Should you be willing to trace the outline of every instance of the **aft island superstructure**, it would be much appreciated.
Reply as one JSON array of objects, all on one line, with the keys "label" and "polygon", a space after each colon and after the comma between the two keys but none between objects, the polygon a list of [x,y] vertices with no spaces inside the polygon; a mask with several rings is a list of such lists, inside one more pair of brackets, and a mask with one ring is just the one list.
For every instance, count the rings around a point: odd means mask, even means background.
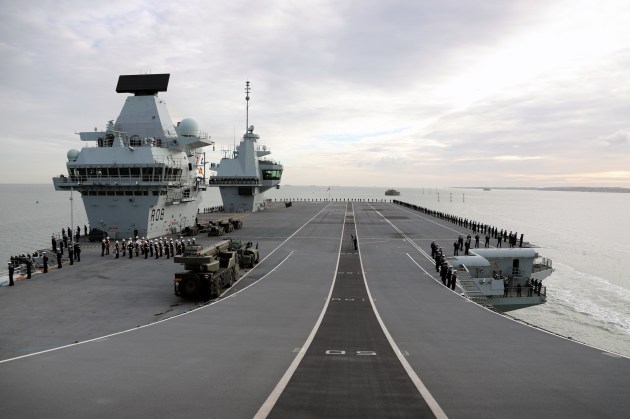
[{"label": "aft island superstructure", "polygon": [[202,154],[201,148],[212,144],[207,134],[200,132],[196,120],[185,118],[175,126],[172,121],[164,101],[158,96],[158,92],[166,91],[170,74],[151,74],[147,75],[120,75],[116,89],[117,93],[133,93],[127,99],[117,119],[108,123],[105,131],[79,132],[80,138],[89,144],[80,150],[73,149],[67,152],[68,175],[61,175],[52,179],[56,190],[80,192],[91,227],[106,231],[111,238],[127,238],[135,234],[148,237],[154,237],[177,232],[195,223],[195,217],[202,197],[203,181],[197,174],[198,164]]},{"label": "aft island superstructure", "polygon": [[250,94],[249,82],[246,82],[247,104],[246,131],[239,145],[231,152],[227,151],[217,167],[212,168],[217,171],[217,175],[210,178],[209,185],[219,187],[225,211],[234,212],[254,212],[265,208],[266,204],[263,193],[271,188],[279,186],[284,166],[277,162],[263,158],[271,153],[270,149],[265,146],[259,146],[256,141],[261,137],[254,133],[254,125],[249,125],[248,114]]}]

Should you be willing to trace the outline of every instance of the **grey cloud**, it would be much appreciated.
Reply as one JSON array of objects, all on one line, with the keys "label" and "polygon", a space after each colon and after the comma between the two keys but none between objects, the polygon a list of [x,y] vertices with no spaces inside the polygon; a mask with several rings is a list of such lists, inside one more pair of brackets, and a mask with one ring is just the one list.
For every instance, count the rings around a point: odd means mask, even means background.
[{"label": "grey cloud", "polygon": [[610,146],[614,146],[625,145],[630,143],[630,129],[620,130],[610,135],[598,138],[598,140],[607,144]]}]

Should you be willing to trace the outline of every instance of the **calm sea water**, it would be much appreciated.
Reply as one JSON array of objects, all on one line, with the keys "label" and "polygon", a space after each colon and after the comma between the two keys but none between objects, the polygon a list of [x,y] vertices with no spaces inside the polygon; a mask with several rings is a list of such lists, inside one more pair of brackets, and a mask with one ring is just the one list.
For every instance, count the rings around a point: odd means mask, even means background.
[{"label": "calm sea water", "polygon": [[[630,239],[630,219],[626,216],[630,204],[630,194],[497,190],[487,191],[467,189],[421,189],[401,189],[400,200],[475,220],[525,234],[525,239],[538,247],[540,254],[553,260],[556,272],[544,281],[548,291],[548,302],[540,306],[513,311],[511,315],[546,329],[582,342],[630,356]],[[61,234],[61,229],[70,226],[71,201],[69,192],[54,192],[52,185],[0,185],[0,212],[2,219],[0,230],[0,257],[6,261],[11,254],[24,253],[49,246],[51,234]],[[383,188],[331,187],[329,192],[325,186],[284,186],[280,189],[268,191],[267,197],[274,199],[346,199],[350,198],[385,199]],[[79,194],[74,194],[73,209],[74,225],[83,226],[88,221]],[[211,189],[206,193],[202,207],[220,205],[218,190]]]}]

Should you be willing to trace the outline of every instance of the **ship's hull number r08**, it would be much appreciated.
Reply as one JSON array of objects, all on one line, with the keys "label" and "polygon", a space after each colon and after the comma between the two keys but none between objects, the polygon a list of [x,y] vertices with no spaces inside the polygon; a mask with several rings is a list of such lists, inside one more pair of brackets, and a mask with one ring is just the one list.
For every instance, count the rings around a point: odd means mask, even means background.
[{"label": "ship's hull number r08", "polygon": [[163,208],[161,209],[152,209],[150,219],[152,221],[159,221],[164,219],[164,217],[165,209]]}]

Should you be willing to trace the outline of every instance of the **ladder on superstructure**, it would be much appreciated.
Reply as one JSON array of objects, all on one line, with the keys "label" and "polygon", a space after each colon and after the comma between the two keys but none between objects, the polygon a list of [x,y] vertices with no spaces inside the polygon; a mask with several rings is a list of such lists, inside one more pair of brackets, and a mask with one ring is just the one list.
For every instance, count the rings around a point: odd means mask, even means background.
[{"label": "ladder on superstructure", "polygon": [[490,309],[494,310],[494,308],[486,296],[481,291],[475,282],[467,271],[461,271],[457,271],[458,276],[457,280],[458,280],[460,287],[468,299],[478,304]]}]

